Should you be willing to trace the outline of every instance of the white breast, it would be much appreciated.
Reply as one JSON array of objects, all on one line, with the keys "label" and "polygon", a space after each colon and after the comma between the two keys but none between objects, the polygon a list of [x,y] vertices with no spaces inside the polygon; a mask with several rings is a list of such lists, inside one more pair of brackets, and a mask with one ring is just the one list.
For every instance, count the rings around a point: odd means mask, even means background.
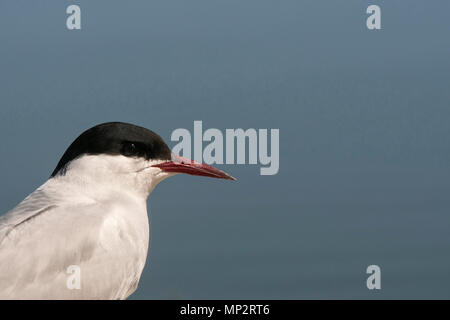
[{"label": "white breast", "polygon": [[[62,185],[49,181],[0,219],[0,299],[123,299],[129,296],[136,288],[146,260],[149,240],[149,227],[145,199],[125,193],[103,192],[101,200],[75,193],[71,190],[62,190]],[[80,270],[80,290],[66,285],[75,274],[68,274],[72,265]],[[72,193],[73,197],[67,197],[67,192]]]}]

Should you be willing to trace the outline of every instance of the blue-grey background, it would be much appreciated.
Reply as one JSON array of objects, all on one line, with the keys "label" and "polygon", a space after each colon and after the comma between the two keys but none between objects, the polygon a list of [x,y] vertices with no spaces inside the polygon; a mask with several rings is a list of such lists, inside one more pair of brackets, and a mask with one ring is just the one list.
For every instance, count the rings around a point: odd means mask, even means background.
[{"label": "blue-grey background", "polygon": [[[287,0],[97,1],[35,1],[1,0],[0,5],[0,213],[10,209],[46,180],[67,146],[82,131],[100,122],[119,120],[145,126],[159,133],[172,146],[170,135],[175,128],[193,129],[193,120],[203,120],[203,128],[280,128],[280,172],[274,176],[259,176],[259,165],[227,165],[219,166],[239,179],[236,183],[180,175],[161,183],[149,198],[152,238],[149,258],[139,288],[132,298],[287,298],[450,298],[450,152],[449,148],[450,118],[450,1]],[[382,31],[369,31],[366,27],[366,7],[372,3],[382,6]],[[377,292],[366,289],[366,266],[377,263],[382,269],[382,289]],[[82,31],[66,30],[66,9],[69,4],[79,4],[82,11]]]}]

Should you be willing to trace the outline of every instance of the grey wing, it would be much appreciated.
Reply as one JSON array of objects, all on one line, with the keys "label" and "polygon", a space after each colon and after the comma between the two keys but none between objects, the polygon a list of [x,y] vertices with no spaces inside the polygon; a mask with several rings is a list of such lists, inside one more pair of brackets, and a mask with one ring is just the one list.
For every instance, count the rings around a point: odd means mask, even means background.
[{"label": "grey wing", "polygon": [[0,217],[0,245],[4,238],[8,235],[10,231],[20,224],[37,215],[44,212],[52,207],[47,204],[51,203],[53,199],[50,199],[43,190],[38,189],[26,198],[18,205],[16,207]]},{"label": "grey wing", "polygon": [[[121,233],[118,229],[110,226],[118,224],[113,221],[114,217],[104,213],[99,214],[99,207],[94,205],[79,206],[75,207],[55,205],[48,205],[44,194],[39,194],[35,201],[30,201],[31,194],[24,202],[0,219],[0,299],[123,299],[133,292],[140,275],[131,264],[127,262],[128,250],[114,233]],[[107,212],[109,208],[102,208]]]}]

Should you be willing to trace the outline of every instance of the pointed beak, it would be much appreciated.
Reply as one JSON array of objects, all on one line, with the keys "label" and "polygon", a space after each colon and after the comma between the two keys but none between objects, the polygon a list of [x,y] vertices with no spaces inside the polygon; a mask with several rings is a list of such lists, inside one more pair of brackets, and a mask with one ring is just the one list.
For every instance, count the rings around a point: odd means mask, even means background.
[{"label": "pointed beak", "polygon": [[192,160],[175,155],[172,156],[172,161],[165,162],[158,164],[152,166],[157,167],[166,172],[181,173],[192,175],[210,177],[214,178],[232,180],[236,180],[235,178],[222,171],[215,168],[211,166],[201,163],[196,162]]}]

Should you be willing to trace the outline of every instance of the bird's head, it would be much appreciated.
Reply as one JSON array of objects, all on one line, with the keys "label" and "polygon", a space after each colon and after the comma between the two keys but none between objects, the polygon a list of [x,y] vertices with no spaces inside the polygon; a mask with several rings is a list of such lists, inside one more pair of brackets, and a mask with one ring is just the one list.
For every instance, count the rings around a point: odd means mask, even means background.
[{"label": "bird's head", "polygon": [[134,192],[147,197],[156,185],[167,177],[180,173],[223,179],[236,180],[231,176],[213,167],[174,155],[160,136],[148,129],[130,124],[118,122],[111,122],[98,125],[89,129],[83,133],[71,144],[62,157],[50,178],[68,180],[83,184],[88,188],[94,186],[98,188],[120,188],[128,192]]}]

